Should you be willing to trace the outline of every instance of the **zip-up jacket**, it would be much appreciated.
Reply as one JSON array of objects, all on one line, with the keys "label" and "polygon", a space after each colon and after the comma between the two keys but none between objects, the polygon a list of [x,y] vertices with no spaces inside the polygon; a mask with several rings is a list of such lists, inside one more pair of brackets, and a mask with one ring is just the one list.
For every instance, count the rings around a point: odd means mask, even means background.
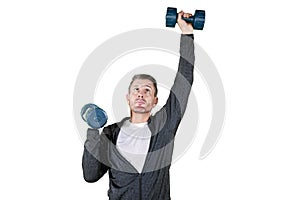
[{"label": "zip-up jacket", "polygon": [[118,136],[123,123],[130,118],[126,118],[119,122],[108,126],[104,128],[100,135],[98,129],[87,129],[87,138],[85,142],[82,163],[84,179],[88,182],[97,182],[107,171],[109,174],[109,188],[108,195],[110,200],[170,200],[170,178],[169,171],[171,164],[175,135],[186,108],[187,103],[193,81],[194,61],[195,60],[194,49],[193,34],[187,35],[182,34],[180,40],[180,55],[178,69],[175,79],[168,98],[165,104],[161,109],[148,119],[148,126],[151,132],[151,136],[149,148],[142,172],[140,173],[134,168],[132,164],[123,157],[116,147]]}]

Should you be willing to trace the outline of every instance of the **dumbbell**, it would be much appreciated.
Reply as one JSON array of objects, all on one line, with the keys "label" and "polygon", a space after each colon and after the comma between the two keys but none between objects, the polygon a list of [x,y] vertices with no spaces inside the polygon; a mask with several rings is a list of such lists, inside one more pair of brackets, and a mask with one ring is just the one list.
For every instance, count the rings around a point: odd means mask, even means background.
[{"label": "dumbbell", "polygon": [[[197,30],[203,30],[205,19],[205,11],[203,10],[195,10],[195,14],[192,16],[188,18],[183,18],[185,17],[181,18],[187,22],[192,24],[194,29]],[[167,8],[166,19],[166,27],[175,27],[177,20],[178,15],[177,10],[177,8],[169,7]]]},{"label": "dumbbell", "polygon": [[97,106],[97,105],[90,103],[85,105],[84,105],[81,110],[81,116],[84,121],[91,127],[94,129],[98,129],[103,127],[107,122],[108,117],[105,111]]}]

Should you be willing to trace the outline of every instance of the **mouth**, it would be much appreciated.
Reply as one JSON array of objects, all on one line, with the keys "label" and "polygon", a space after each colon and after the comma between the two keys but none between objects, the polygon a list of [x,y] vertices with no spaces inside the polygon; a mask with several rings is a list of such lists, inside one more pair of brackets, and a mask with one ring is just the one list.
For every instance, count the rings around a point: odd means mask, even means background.
[{"label": "mouth", "polygon": [[135,103],[140,104],[145,104],[147,102],[145,100],[139,99],[135,101]]}]

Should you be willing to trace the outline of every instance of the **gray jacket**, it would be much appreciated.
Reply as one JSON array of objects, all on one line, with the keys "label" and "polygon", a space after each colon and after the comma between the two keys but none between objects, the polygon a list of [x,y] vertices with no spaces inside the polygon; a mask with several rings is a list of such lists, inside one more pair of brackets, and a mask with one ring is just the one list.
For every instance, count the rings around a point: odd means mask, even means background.
[{"label": "gray jacket", "polygon": [[123,123],[127,118],[123,119],[121,122],[115,123],[104,128],[101,134],[95,129],[87,129],[87,138],[85,142],[82,163],[84,179],[88,182],[97,182],[107,171],[109,174],[109,188],[108,195],[110,200],[170,200],[170,188],[169,171],[171,164],[174,143],[174,139],[177,129],[185,111],[193,80],[194,62],[195,58],[194,53],[194,49],[193,34],[190,35],[181,35],[180,44],[180,56],[178,70],[168,98],[165,105],[148,120],[148,126],[151,131],[151,136],[149,148],[142,173],[140,173],[119,153],[116,147],[117,138]]}]

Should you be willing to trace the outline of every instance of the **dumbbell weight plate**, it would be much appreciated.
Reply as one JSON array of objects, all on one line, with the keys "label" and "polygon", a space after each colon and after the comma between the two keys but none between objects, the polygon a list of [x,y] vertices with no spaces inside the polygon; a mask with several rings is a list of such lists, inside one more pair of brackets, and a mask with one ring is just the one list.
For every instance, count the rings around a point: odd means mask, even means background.
[{"label": "dumbbell weight plate", "polygon": [[86,118],[88,111],[92,109],[94,106],[93,104],[87,104],[83,106],[81,110],[81,115],[82,119],[86,122]]},{"label": "dumbbell weight plate", "polygon": [[193,25],[194,29],[199,30],[203,30],[204,25],[205,21],[205,11],[203,10],[196,10],[194,16],[194,20]]},{"label": "dumbbell weight plate", "polygon": [[166,19],[166,27],[175,27],[177,20],[177,8],[169,7],[167,8]]}]

